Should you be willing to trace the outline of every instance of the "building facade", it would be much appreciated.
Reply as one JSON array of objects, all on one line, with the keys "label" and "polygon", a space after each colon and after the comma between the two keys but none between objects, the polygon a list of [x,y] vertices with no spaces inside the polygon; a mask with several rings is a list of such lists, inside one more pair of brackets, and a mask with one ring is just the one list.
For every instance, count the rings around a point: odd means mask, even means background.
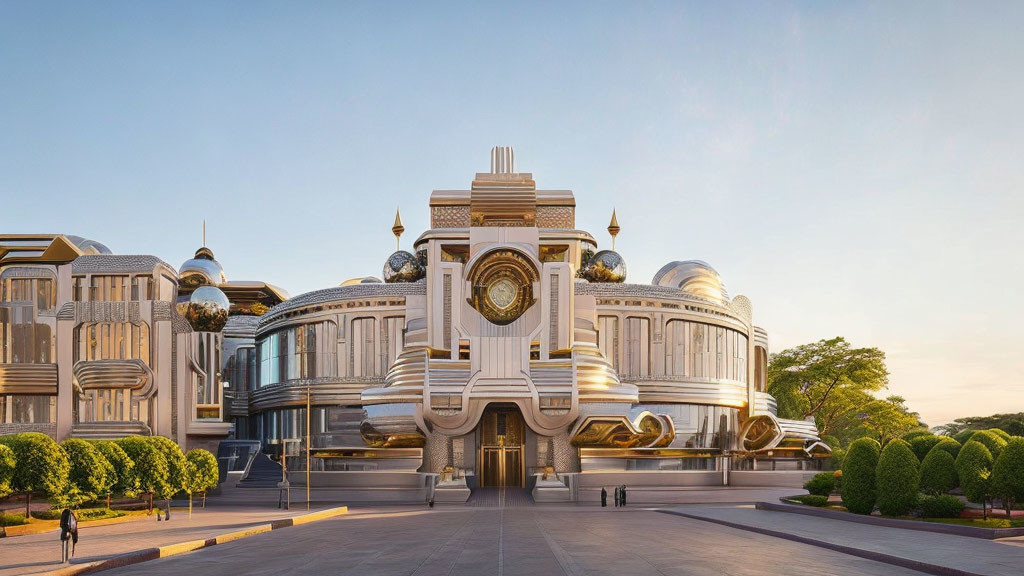
[{"label": "building facade", "polygon": [[230,282],[206,246],[177,271],[153,256],[114,256],[100,244],[73,237],[0,237],[0,276],[3,286],[0,387],[2,431],[38,428],[58,436],[103,437],[128,433],[167,434],[186,446],[212,443],[229,436],[259,440],[265,453],[290,455],[289,469],[303,469],[308,450],[314,484],[370,492],[380,483],[462,501],[477,486],[528,486],[539,500],[566,500],[611,483],[667,490],[694,485],[793,484],[829,454],[811,423],[780,420],[766,388],[768,336],[754,321],[752,303],[744,296],[729,297],[719,273],[702,261],[670,261],[647,283],[627,283],[626,260],[613,249],[619,226],[614,213],[609,226],[612,249],[602,249],[592,234],[576,228],[573,192],[538,189],[531,174],[516,172],[511,148],[494,148],[489,172],[477,174],[468,190],[434,190],[429,201],[431,224],[405,252],[399,244],[404,228],[397,214],[393,229],[400,249],[387,257],[381,278],[365,277],[292,298],[278,288],[259,282]]}]

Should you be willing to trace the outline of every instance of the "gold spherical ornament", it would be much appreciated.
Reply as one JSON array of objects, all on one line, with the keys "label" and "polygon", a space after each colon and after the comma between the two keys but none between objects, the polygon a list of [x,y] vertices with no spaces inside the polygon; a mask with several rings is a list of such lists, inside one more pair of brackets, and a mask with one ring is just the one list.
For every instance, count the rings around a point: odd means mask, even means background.
[{"label": "gold spherical ornament", "polygon": [[582,276],[590,282],[601,283],[621,283],[625,281],[627,271],[624,259],[616,252],[609,250],[602,250],[593,255],[583,269]]},{"label": "gold spherical ornament", "polygon": [[200,286],[191,295],[187,301],[178,303],[177,307],[179,314],[185,318],[196,332],[220,332],[228,320],[230,303],[226,295],[218,288],[211,286]]},{"label": "gold spherical ornament", "polygon": [[420,263],[417,257],[406,251],[400,250],[393,253],[384,264],[383,271],[383,278],[386,283],[403,282],[414,282],[422,279],[425,275],[425,269]]}]

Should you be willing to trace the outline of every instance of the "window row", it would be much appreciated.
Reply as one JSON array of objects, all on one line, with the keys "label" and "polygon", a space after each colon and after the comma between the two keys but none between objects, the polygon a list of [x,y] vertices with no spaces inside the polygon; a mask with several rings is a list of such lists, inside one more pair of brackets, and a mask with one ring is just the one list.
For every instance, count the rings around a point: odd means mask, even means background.
[{"label": "window row", "polygon": [[337,326],[332,320],[288,328],[271,333],[258,343],[258,354],[260,361],[260,387],[296,379],[308,379],[333,376],[337,374],[336,350],[337,336]]},{"label": "window row", "polygon": [[74,333],[74,361],[113,360],[140,359],[147,365],[150,365],[150,351],[149,328],[146,324],[122,323],[95,323],[80,325]]},{"label": "window row", "polygon": [[9,278],[2,281],[2,302],[33,304],[38,311],[53,311],[56,307],[56,296],[53,280],[40,278]]},{"label": "window row", "polygon": [[152,276],[148,275],[129,276],[125,275],[93,275],[86,284],[86,277],[75,277],[73,283],[73,297],[75,301],[144,301],[157,299],[156,285]]},{"label": "window row", "polygon": [[56,422],[56,397],[39,395],[0,395],[0,423],[9,424],[47,424]]},{"label": "window row", "polygon": [[35,364],[55,363],[55,339],[52,328],[46,323],[36,323],[34,305],[10,305],[0,307],[0,363],[24,363]]}]

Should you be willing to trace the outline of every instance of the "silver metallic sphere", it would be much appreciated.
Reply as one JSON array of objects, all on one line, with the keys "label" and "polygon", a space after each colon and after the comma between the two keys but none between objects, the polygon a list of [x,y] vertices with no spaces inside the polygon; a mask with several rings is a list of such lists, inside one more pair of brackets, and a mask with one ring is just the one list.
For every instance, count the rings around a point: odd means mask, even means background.
[{"label": "silver metallic sphere", "polygon": [[425,277],[425,269],[420,263],[417,257],[406,251],[399,250],[392,254],[386,262],[383,268],[383,278],[386,283],[403,282],[415,282]]},{"label": "silver metallic sphere", "polygon": [[210,285],[215,286],[227,282],[226,276],[220,264],[214,257],[212,252],[209,248],[201,247],[195,254],[194,258],[187,260],[179,270],[179,283],[188,286]]},{"label": "silver metallic sphere", "polygon": [[618,253],[610,250],[602,250],[593,255],[589,260],[582,272],[582,277],[591,282],[621,283],[625,281],[627,272],[625,260]]},{"label": "silver metallic sphere", "polygon": [[202,332],[220,332],[228,320],[230,303],[226,295],[218,288],[211,286],[201,286],[194,291],[187,302],[178,303],[178,311],[190,324],[195,331]]}]

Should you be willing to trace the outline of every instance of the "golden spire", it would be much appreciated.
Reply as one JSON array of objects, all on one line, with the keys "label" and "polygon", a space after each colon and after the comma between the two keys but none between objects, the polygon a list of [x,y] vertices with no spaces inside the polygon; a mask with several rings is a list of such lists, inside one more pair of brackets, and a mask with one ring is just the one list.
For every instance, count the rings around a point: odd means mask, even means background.
[{"label": "golden spire", "polygon": [[396,206],[396,214],[394,223],[392,229],[392,231],[396,238],[396,251],[400,249],[400,237],[405,229],[402,223],[400,216],[400,211]]},{"label": "golden spire", "polygon": [[607,229],[612,238],[612,250],[615,251],[615,240],[617,235],[620,231],[620,227],[617,221],[616,212],[613,207],[613,213],[609,225]]}]

